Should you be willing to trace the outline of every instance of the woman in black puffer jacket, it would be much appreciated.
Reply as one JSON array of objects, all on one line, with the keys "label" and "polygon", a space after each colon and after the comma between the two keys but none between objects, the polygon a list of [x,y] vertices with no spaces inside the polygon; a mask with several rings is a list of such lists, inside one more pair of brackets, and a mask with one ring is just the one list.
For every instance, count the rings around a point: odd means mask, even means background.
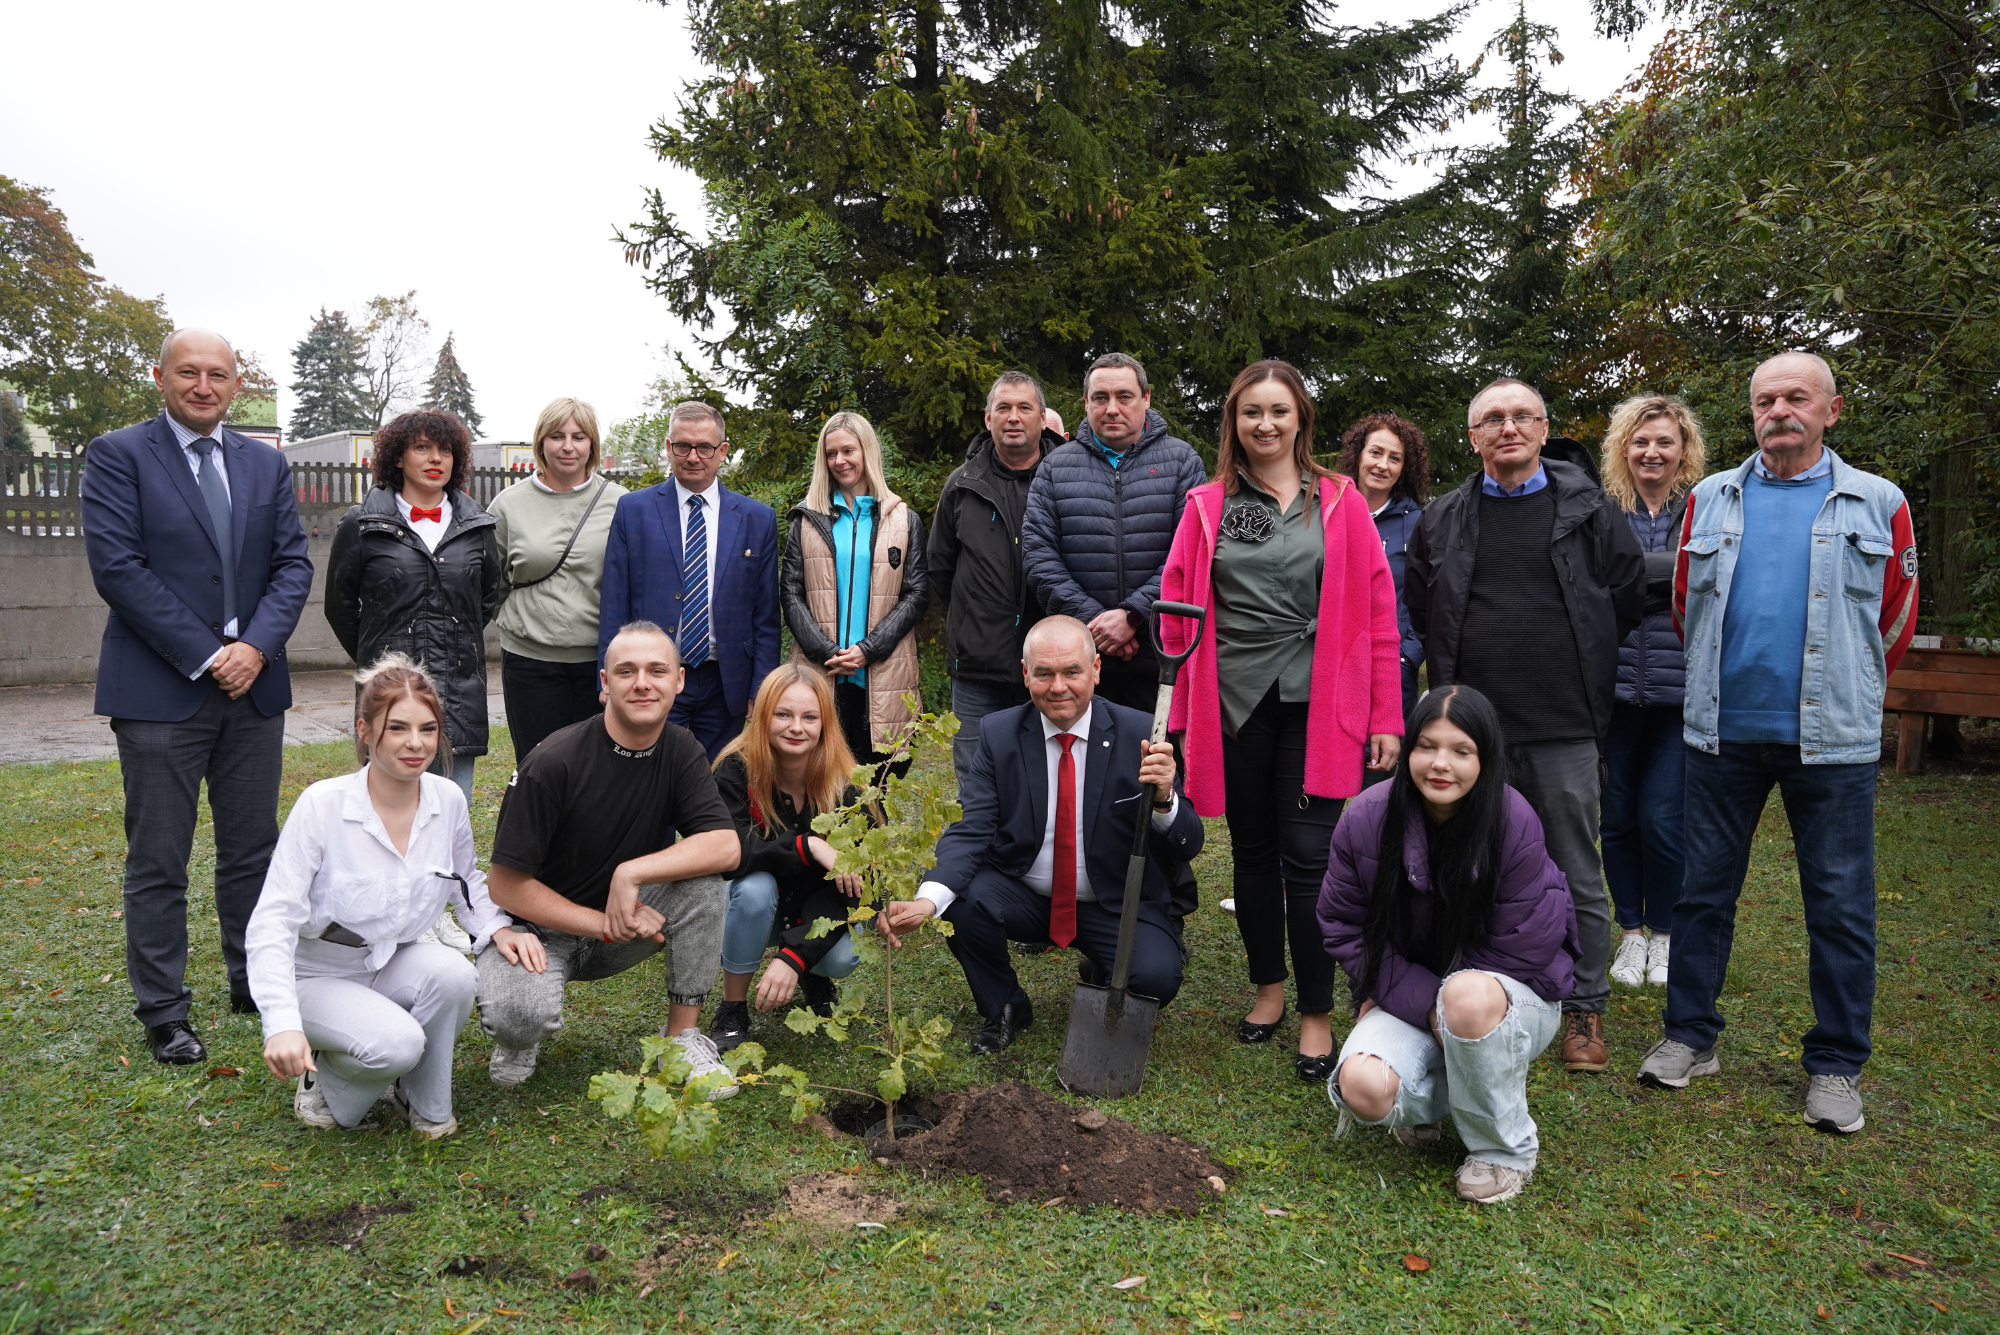
[{"label": "woman in black puffer jacket", "polygon": [[401,414],[375,433],[373,465],[376,486],[338,522],[330,555],[325,606],[327,620],[344,649],[364,668],[392,650],[418,661],[434,680],[445,709],[446,745],[440,746],[436,770],[454,779],[470,799],[474,759],[488,750],[487,677],[483,629],[498,608],[503,585],[493,517],[464,491],[471,472],[471,438],[465,426],[450,413],[424,411]]}]

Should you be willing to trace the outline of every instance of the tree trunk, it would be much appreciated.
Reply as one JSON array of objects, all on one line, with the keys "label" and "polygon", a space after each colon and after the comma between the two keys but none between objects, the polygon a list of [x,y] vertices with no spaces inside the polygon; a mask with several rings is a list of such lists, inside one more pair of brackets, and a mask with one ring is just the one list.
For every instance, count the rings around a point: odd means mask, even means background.
[{"label": "tree trunk", "polygon": [[1925,633],[1962,633],[1972,612],[1971,588],[1977,571],[1971,543],[1978,482],[1972,441],[1957,442],[1933,459],[1929,469],[1929,494],[1924,517],[1925,549],[1921,569],[1921,590],[1929,611]]}]

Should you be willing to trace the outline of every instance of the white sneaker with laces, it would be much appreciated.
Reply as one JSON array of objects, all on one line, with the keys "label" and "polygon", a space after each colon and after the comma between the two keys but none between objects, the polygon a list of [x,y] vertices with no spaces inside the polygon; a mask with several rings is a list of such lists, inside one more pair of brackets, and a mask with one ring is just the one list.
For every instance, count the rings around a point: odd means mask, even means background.
[{"label": "white sneaker with laces", "polygon": [[1459,1169],[1456,1180],[1456,1194],[1462,1200],[1481,1205],[1503,1202],[1519,1195],[1531,1177],[1528,1173],[1468,1157]]},{"label": "white sneaker with laces", "polygon": [[1651,938],[1648,944],[1646,958],[1646,981],[1649,985],[1664,987],[1668,984],[1668,965],[1670,945],[1670,935],[1656,932]]},{"label": "white sneaker with laces", "polygon": [[504,1087],[511,1087],[519,1085],[532,1075],[536,1067],[539,1044],[520,1050],[509,1049],[496,1044],[489,1058],[489,1078],[494,1084]]},{"label": "white sneaker with laces", "polygon": [[471,952],[472,939],[457,922],[451,909],[446,907],[424,937],[461,953]]},{"label": "white sneaker with laces", "polygon": [[417,1117],[412,1110],[399,1082],[389,1087],[388,1100],[397,1114],[404,1118],[414,1135],[423,1140],[437,1140],[455,1133],[460,1127],[454,1116],[441,1123],[433,1123]]},{"label": "white sneaker with laces", "polygon": [[1608,974],[1613,981],[1630,988],[1639,988],[1644,984],[1648,953],[1647,940],[1642,934],[1627,933],[1622,938]]},{"label": "white sneaker with laces", "polygon": [[733,1097],[739,1090],[733,1075],[722,1061],[716,1044],[696,1028],[691,1027],[669,1037],[680,1047],[691,1068],[690,1080],[719,1071],[729,1077],[729,1082],[712,1089],[708,1095],[708,1101],[714,1102]]},{"label": "white sneaker with laces", "polygon": [[323,1130],[337,1128],[338,1124],[330,1109],[314,1072],[309,1071],[300,1075],[295,1089],[294,1104],[295,1114],[304,1125]]}]

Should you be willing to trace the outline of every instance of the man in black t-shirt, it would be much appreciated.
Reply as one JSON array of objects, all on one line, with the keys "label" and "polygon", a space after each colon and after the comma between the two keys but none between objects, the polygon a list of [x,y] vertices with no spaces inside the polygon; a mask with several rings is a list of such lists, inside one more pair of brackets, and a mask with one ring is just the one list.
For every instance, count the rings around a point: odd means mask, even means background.
[{"label": "man in black t-shirt", "polygon": [[[718,971],[727,893],[722,875],[737,868],[740,842],[710,772],[703,746],[685,729],[667,722],[683,676],[676,646],[657,624],[626,624],[607,646],[601,676],[607,712],[552,734],[522,761],[510,780],[499,815],[487,882],[494,902],[544,939],[548,966],[536,972],[487,949],[478,960],[481,1024],[495,1043],[488,1074],[497,1085],[515,1086],[532,1074],[541,1040],[562,1026],[564,983],[612,977],[665,949],[669,1015],[662,1032],[681,1047],[696,1076],[725,1070],[712,1043],[696,1028],[700,1008]],[[732,1082],[713,1089],[711,1099],[734,1095]]]}]

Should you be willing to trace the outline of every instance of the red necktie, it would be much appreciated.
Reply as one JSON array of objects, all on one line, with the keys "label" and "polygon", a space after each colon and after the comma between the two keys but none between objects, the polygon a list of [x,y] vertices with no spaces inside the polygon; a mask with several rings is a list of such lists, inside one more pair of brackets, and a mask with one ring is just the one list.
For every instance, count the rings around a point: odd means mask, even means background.
[{"label": "red necktie", "polygon": [[442,522],[443,516],[442,505],[438,507],[427,509],[413,506],[410,513],[410,519],[411,523],[427,520]]},{"label": "red necktie", "polygon": [[1058,762],[1050,923],[1050,938],[1057,947],[1067,947],[1076,937],[1077,826],[1075,770],[1071,749],[1077,735],[1063,732],[1056,737],[1063,750]]}]

